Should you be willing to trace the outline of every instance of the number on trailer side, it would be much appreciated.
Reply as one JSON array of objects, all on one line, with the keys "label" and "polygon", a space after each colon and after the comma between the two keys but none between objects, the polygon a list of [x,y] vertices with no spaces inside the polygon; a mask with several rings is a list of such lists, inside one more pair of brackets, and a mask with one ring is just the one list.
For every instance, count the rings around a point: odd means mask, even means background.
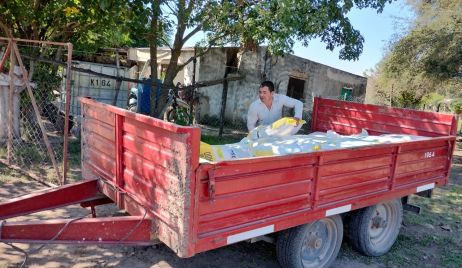
[{"label": "number on trailer side", "polygon": [[435,157],[435,152],[433,151],[428,151],[430,152],[425,152],[424,157],[426,158],[430,158]]}]

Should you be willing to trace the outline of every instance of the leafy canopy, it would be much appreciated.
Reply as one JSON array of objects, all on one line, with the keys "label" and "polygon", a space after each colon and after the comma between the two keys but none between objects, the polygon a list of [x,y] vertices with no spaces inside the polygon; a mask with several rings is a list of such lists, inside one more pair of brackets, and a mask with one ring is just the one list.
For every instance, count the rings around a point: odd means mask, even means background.
[{"label": "leafy canopy", "polygon": [[279,54],[291,52],[296,41],[300,41],[304,46],[308,46],[310,39],[319,38],[326,44],[326,49],[332,50],[337,47],[341,47],[340,54],[340,59],[357,60],[362,51],[364,39],[360,33],[351,24],[347,16],[349,11],[355,6],[360,9],[365,8],[374,8],[380,13],[387,2],[392,0],[351,0],[341,1],[327,0],[315,1],[293,0],[241,1],[209,1],[204,6],[204,12],[196,17],[194,21],[203,25],[203,30],[208,33],[208,40],[214,40],[223,35],[222,43],[233,43],[243,45],[257,45],[266,44],[272,54]]},{"label": "leafy canopy", "polygon": [[[399,98],[395,99],[403,105],[414,98],[419,103],[425,95],[435,92],[448,97],[462,97],[462,14],[462,2],[458,0],[414,0],[410,2],[415,9],[416,19],[409,33],[393,44],[388,54],[379,65],[379,89],[378,93],[383,95],[385,99],[389,98],[390,92]],[[402,96],[406,96],[403,100],[399,100]]]},{"label": "leafy canopy", "polygon": [[2,0],[0,6],[0,22],[10,30],[14,37],[28,39],[47,41],[72,42],[77,49],[88,50],[94,50],[101,47],[114,47],[128,45],[148,45],[141,33],[146,33],[146,24],[140,24],[136,19],[137,6],[133,5],[132,1],[120,0],[68,0],[58,1],[36,0]]}]

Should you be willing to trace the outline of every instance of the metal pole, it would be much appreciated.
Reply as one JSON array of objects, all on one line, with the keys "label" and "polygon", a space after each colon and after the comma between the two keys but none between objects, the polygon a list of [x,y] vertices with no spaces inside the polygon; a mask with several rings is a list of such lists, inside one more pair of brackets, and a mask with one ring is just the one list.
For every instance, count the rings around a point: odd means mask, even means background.
[{"label": "metal pole", "polygon": [[[13,127],[14,129],[13,121],[14,123],[13,114],[13,108],[14,110],[13,102],[13,98],[15,90],[14,85],[15,76],[14,73],[14,68],[16,65],[15,56],[14,58],[14,53],[11,49],[10,52],[10,65],[9,72],[10,80],[9,84],[8,101],[8,128],[7,126],[8,131],[7,152],[7,160],[8,164],[11,164],[12,153],[13,147]],[[10,39],[9,44],[8,46],[13,45],[14,40]]]},{"label": "metal pole", "polygon": [[71,65],[73,49],[73,45],[70,43],[68,43],[67,65],[66,74],[66,89],[65,112],[65,122],[63,146],[63,175],[61,181],[61,186],[66,184],[68,165],[68,147],[69,125],[70,106],[71,98],[71,84],[72,74]]},{"label": "metal pole", "polygon": [[196,87],[195,89],[196,79],[196,69],[197,57],[196,59],[197,53],[197,46],[195,46],[194,49],[193,69],[192,84],[192,94],[189,111],[190,111],[189,116],[189,125],[192,125],[194,116],[193,115],[194,102]]},{"label": "metal pole", "polygon": [[59,42],[41,41],[26,39],[10,38],[0,37],[0,40],[4,40],[7,41],[12,40],[16,42],[18,41],[30,43],[45,44],[51,45],[66,46],[66,43]]},{"label": "metal pole", "polygon": [[392,107],[392,101],[393,87],[394,86],[392,83],[390,91],[390,107]]},{"label": "metal pole", "polygon": [[226,103],[227,99],[228,85],[228,80],[226,79],[228,74],[228,67],[226,67],[226,69],[224,77],[222,95],[221,103],[220,118],[219,137],[222,137],[223,133],[224,124],[225,116]]}]

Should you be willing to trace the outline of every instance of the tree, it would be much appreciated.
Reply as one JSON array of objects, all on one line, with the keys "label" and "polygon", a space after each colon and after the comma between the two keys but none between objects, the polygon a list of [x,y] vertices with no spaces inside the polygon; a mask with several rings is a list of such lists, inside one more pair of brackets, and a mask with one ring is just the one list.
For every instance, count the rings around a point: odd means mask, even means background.
[{"label": "tree", "polygon": [[[164,85],[173,87],[173,80],[176,75],[191,59],[182,64],[177,63],[182,48],[189,39],[200,31],[205,32],[206,36],[200,43],[199,57],[207,52],[208,48],[225,44],[237,44],[243,49],[251,49],[261,44],[267,44],[269,51],[274,54],[281,54],[291,51],[295,41],[301,41],[306,47],[312,38],[320,38],[326,45],[326,49],[332,50],[337,47],[341,47],[340,54],[340,59],[356,60],[362,52],[364,39],[359,32],[351,24],[347,16],[348,12],[355,6],[360,9],[365,8],[374,8],[380,13],[386,4],[393,0],[364,0],[326,1],[284,0],[254,1],[248,0],[196,1],[192,0],[166,1],[144,1],[145,6],[153,8],[157,3],[160,7],[161,14],[158,18],[160,27],[152,30],[164,29],[173,33],[173,42],[170,46],[171,54],[171,59],[165,75]],[[165,103],[167,92],[163,90],[159,103]],[[159,116],[160,108],[152,114]]]},{"label": "tree", "polygon": [[125,0],[115,0],[111,1],[103,0],[82,0],[78,1],[70,0],[59,1],[31,0],[0,0],[0,23],[8,28],[12,33],[14,37],[44,41],[71,42],[75,45],[76,49],[93,50],[102,47],[107,47],[138,44],[145,38],[137,34],[146,32],[147,24],[141,24],[136,20],[131,20],[135,17],[136,7]]},{"label": "tree", "polygon": [[417,17],[410,31],[404,37],[393,43],[389,52],[379,65],[379,93],[388,99],[391,86],[395,87],[393,91],[396,96],[406,95],[407,99],[396,99],[398,105],[405,105],[411,99],[420,100],[429,93],[436,92],[449,97],[461,95],[462,81],[461,82],[462,73],[462,26],[462,2],[458,0],[414,0],[410,2],[415,10]]}]

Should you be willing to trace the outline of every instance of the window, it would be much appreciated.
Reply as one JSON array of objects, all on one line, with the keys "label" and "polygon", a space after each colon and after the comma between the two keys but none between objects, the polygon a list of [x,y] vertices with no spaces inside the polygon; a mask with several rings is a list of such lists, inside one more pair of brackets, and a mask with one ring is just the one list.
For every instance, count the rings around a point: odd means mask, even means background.
[{"label": "window", "polygon": [[343,87],[341,90],[340,94],[341,100],[351,100],[353,91],[353,88]]},{"label": "window", "polygon": [[304,90],[305,80],[298,79],[291,77],[289,77],[289,81],[286,95],[295,99],[302,100],[304,99]]}]

